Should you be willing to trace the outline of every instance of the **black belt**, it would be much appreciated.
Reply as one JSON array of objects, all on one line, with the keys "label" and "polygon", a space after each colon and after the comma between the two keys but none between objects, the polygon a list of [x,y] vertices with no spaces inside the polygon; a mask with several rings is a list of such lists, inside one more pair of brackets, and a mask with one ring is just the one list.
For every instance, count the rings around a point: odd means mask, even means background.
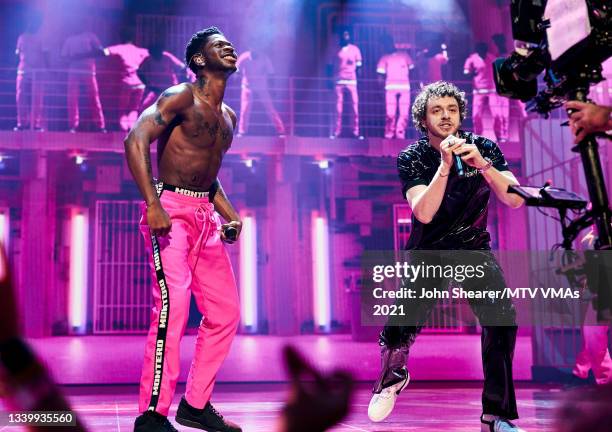
[{"label": "black belt", "polygon": [[155,185],[158,196],[161,196],[162,191],[166,190],[177,193],[187,196],[197,198],[209,198],[209,202],[213,202],[216,193],[219,187],[219,184],[217,180],[215,180],[208,191],[197,191],[182,187],[172,185],[159,181]]},{"label": "black belt", "polygon": [[165,190],[181,194],[187,196],[197,198],[207,198],[211,191],[196,191],[186,188],[176,186],[164,183],[162,183],[162,189]]}]

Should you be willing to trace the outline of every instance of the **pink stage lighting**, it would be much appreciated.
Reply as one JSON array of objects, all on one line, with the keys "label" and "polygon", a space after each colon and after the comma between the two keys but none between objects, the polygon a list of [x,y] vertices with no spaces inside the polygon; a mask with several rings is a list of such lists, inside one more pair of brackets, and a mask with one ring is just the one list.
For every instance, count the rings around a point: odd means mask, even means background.
[{"label": "pink stage lighting", "polygon": [[88,264],[88,220],[84,209],[74,209],[71,216],[70,227],[71,227],[70,246],[70,268],[69,291],[69,323],[71,328],[74,333],[82,333],[86,331],[87,315]]},{"label": "pink stage lighting", "polygon": [[312,213],[311,225],[312,223],[312,259],[313,281],[313,310],[315,327],[315,331],[328,332],[331,327],[330,275],[329,256],[329,236],[327,223],[327,219],[321,216],[316,211]]},{"label": "pink stage lighting", "polygon": [[10,238],[9,239],[10,225],[10,217],[8,209],[0,209],[0,244],[3,244],[6,252],[8,255]]},{"label": "pink stage lighting", "polygon": [[240,237],[240,289],[242,328],[244,332],[255,333],[257,329],[258,315],[257,311],[258,307],[258,284],[257,261],[257,243],[256,220],[252,215],[242,215],[242,221],[243,225]]}]

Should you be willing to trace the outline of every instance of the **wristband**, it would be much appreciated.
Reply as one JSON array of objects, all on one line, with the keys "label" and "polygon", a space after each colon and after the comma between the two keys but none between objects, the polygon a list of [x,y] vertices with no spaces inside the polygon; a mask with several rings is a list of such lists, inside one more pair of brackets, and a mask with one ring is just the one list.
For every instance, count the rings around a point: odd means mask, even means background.
[{"label": "wristband", "polygon": [[481,175],[492,167],[492,161],[490,158],[486,157],[484,159],[486,162],[486,164],[482,167],[478,169],[478,171]]}]

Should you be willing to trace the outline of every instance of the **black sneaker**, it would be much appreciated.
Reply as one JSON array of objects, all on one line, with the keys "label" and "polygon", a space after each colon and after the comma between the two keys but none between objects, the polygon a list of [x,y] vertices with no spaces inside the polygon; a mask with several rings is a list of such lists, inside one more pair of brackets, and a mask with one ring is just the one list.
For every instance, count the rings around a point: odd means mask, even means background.
[{"label": "black sneaker", "polygon": [[199,429],[210,432],[242,432],[242,429],[236,424],[224,419],[222,415],[208,402],[203,409],[198,409],[193,407],[188,404],[183,396],[178,407],[175,421],[181,425]]},{"label": "black sneaker", "polygon": [[179,432],[170,422],[166,417],[156,412],[151,411],[147,411],[136,418],[134,425],[134,432]]}]

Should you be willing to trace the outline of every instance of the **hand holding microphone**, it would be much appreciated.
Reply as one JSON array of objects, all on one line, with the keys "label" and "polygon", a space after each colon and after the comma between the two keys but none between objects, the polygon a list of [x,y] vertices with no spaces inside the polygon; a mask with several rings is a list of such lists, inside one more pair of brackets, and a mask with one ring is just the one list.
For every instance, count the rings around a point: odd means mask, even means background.
[{"label": "hand holding microphone", "polygon": [[460,148],[467,141],[450,134],[449,136],[442,141],[440,145],[440,148],[442,160],[441,168],[442,176],[444,177],[448,175],[453,164],[455,165],[459,176],[463,176],[465,174],[464,169],[464,164],[459,154],[455,154],[454,151]]}]

